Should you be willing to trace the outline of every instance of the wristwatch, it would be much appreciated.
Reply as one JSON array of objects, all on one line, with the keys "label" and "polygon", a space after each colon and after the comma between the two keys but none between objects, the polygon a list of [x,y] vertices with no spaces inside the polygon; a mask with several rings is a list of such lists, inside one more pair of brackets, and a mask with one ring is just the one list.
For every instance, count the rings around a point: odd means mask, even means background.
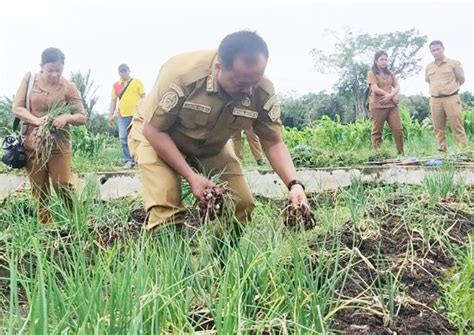
[{"label": "wristwatch", "polygon": [[290,181],[287,185],[288,190],[292,190],[290,189],[295,185],[300,185],[303,189],[304,190],[305,190],[305,186],[304,185],[301,181],[295,179],[291,181]]}]

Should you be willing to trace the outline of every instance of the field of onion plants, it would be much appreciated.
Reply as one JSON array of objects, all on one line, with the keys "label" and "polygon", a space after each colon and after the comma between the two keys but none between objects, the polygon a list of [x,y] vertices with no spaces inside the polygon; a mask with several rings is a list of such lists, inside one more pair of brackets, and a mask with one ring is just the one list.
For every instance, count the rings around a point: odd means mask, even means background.
[{"label": "field of onion plants", "polygon": [[124,199],[107,202],[100,200],[98,186],[91,181],[76,198],[73,212],[69,212],[54,195],[50,202],[55,222],[45,226],[38,225],[34,205],[28,192],[7,197],[0,206],[0,333],[61,334],[314,334],[327,333],[375,334],[467,334],[474,330],[474,246],[472,229],[474,224],[474,191],[452,177],[454,169],[448,167],[428,173],[421,186],[367,184],[354,178],[351,187],[310,196],[313,224],[286,224],[283,209],[287,203],[258,198],[251,222],[243,228],[235,226],[227,210],[224,216],[207,217],[203,225],[196,210],[190,209],[185,228],[149,233],[142,229],[146,218],[139,199]]}]

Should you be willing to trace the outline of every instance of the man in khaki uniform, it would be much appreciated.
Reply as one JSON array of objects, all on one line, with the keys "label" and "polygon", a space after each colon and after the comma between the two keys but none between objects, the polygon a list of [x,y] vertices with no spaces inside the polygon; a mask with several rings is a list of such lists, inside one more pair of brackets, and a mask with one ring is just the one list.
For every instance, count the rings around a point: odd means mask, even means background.
[{"label": "man in khaki uniform", "polygon": [[[253,128],[247,129],[249,130],[244,130],[245,134],[251,153],[258,165],[264,165],[265,163],[263,157],[263,153],[259,138],[254,132]],[[242,146],[242,132],[238,132],[232,136],[232,141],[234,145],[234,149],[237,156],[241,162],[244,160],[244,156]]]},{"label": "man in khaki uniform", "polygon": [[446,138],[445,134],[446,120],[448,120],[457,144],[463,149],[467,147],[467,139],[463,125],[462,118],[462,107],[460,98],[458,92],[460,87],[465,81],[464,73],[461,63],[457,60],[446,58],[444,54],[444,47],[441,41],[436,40],[431,42],[429,46],[432,54],[435,60],[427,65],[425,78],[429,85],[431,98],[430,99],[430,108],[432,116],[438,148],[439,152],[446,152]]},{"label": "man in khaki uniform", "polygon": [[267,45],[258,34],[248,31],[239,31],[225,37],[217,50],[192,52],[175,56],[163,65],[152,90],[139,105],[130,129],[129,142],[131,153],[137,162],[144,190],[144,206],[149,215],[147,229],[152,230],[183,222],[184,208],[181,203],[180,178],[184,177],[189,183],[194,196],[201,200],[205,189],[214,185],[210,180],[193,170],[189,162],[200,161],[195,167],[201,167],[206,171],[222,171],[221,179],[227,182],[237,199],[236,218],[244,224],[249,217],[253,208],[253,200],[250,189],[244,177],[242,168],[229,140],[232,135],[244,129],[253,128],[260,138],[263,149],[274,169],[289,189],[289,199],[294,205],[307,204],[303,186],[296,178],[296,172],[287,148],[282,140],[280,112],[272,83],[263,76],[268,58]]}]

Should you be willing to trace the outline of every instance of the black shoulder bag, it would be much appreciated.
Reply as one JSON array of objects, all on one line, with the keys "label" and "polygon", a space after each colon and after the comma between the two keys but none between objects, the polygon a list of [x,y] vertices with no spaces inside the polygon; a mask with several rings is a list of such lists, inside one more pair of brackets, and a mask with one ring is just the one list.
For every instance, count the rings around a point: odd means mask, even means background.
[{"label": "black shoulder bag", "polygon": [[[23,137],[25,132],[27,128],[22,127],[22,131],[19,135],[15,134],[19,127],[20,123],[20,118],[15,117],[13,124],[13,135],[7,135],[3,140],[2,147],[3,145],[3,151],[2,162],[8,166],[13,168],[18,169],[25,167],[27,159],[25,151],[23,145]],[[27,89],[26,95],[25,102],[26,109],[30,110],[30,95],[35,79],[35,75],[30,73]]]},{"label": "black shoulder bag", "polygon": [[369,109],[369,98],[371,94],[371,89],[369,85],[364,91],[363,95],[364,101],[363,99],[363,104],[366,109]]}]

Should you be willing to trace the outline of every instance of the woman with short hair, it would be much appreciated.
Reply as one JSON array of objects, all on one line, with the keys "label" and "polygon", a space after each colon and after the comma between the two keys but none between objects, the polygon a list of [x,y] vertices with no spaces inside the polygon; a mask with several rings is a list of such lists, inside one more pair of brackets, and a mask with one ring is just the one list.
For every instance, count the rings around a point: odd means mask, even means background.
[{"label": "woman with short hair", "polygon": [[[55,106],[64,105],[69,106],[71,112],[56,116],[52,122],[53,129],[68,129],[70,125],[80,125],[85,124],[87,119],[79,92],[74,84],[62,77],[64,66],[65,56],[59,48],[46,48],[41,55],[40,71],[35,74],[29,73],[25,75],[15,96],[13,103],[13,112],[27,127],[24,140],[24,147],[27,154],[26,170],[31,184],[34,197],[38,200],[39,210],[39,222],[48,224],[51,220],[47,202],[49,193],[50,179],[55,190],[66,203],[67,207],[71,209],[72,203],[70,191],[73,187],[71,182],[72,172],[72,144],[69,132],[64,132],[67,139],[53,145],[51,153],[47,161],[38,162],[36,153],[38,146],[38,130],[46,121],[48,112]],[[28,86],[30,79],[34,81],[30,91],[30,108],[26,110],[26,101]]]}]

